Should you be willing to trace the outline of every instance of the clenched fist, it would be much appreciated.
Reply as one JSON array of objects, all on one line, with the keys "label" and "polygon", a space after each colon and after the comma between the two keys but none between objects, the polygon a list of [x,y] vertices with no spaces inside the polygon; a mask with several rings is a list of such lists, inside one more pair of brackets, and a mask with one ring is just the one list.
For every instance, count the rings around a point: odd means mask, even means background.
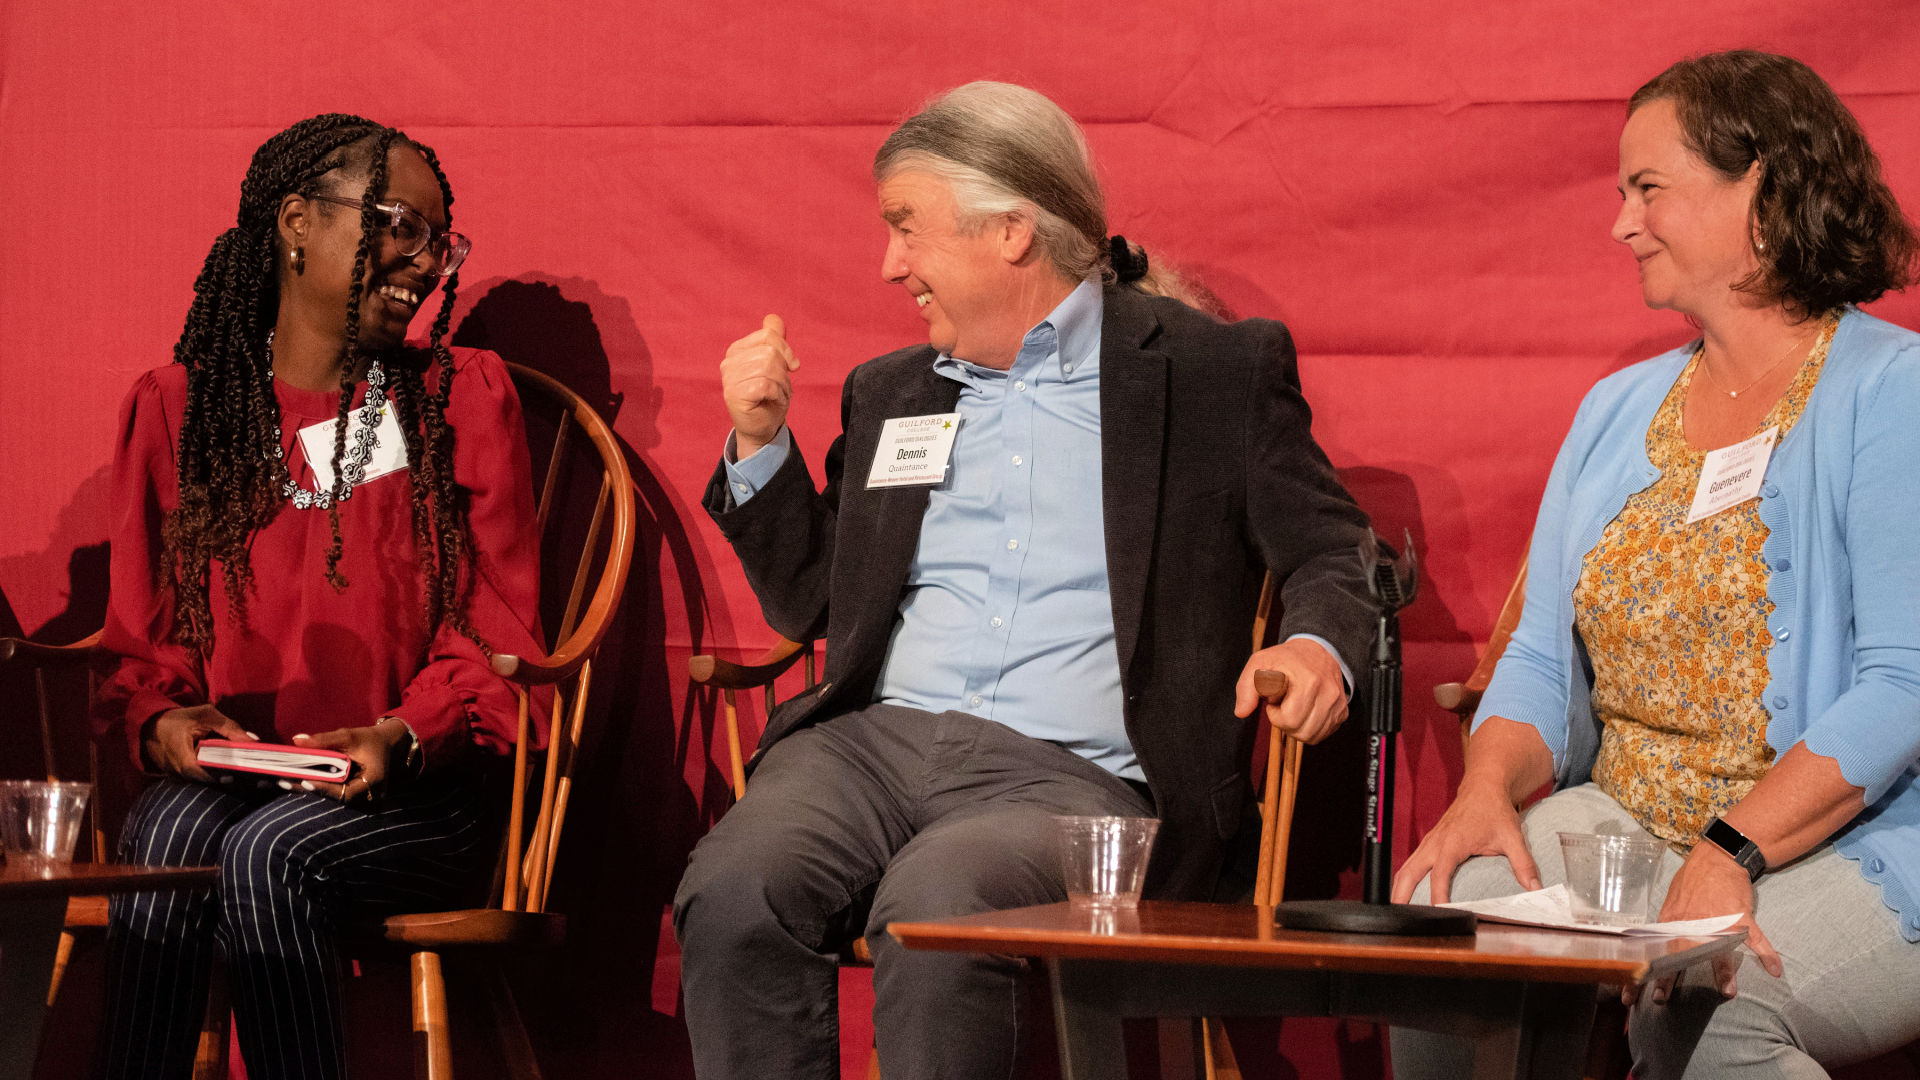
[{"label": "clenched fist", "polygon": [[735,431],[735,460],[744,460],[773,440],[784,424],[792,396],[790,373],[800,366],[786,340],[783,319],[771,313],[764,318],[762,328],[730,344],[720,366],[723,397]]}]

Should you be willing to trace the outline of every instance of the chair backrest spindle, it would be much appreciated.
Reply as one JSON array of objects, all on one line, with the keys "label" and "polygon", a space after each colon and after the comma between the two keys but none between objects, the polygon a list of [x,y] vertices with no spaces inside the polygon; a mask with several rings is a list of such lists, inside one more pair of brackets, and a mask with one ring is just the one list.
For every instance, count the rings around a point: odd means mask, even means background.
[{"label": "chair backrest spindle", "polygon": [[536,532],[544,537],[553,494],[559,479],[569,440],[571,416],[563,411],[556,422],[556,433],[548,464],[547,474],[536,502]]}]

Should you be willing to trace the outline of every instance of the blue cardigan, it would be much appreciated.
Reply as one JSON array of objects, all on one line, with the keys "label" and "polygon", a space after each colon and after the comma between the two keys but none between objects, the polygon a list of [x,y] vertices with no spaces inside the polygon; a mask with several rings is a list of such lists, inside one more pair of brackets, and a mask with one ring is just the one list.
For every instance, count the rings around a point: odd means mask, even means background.
[{"label": "blue cardigan", "polygon": [[[1771,532],[1763,547],[1773,611],[1764,704],[1769,714],[1767,741],[1780,754],[1798,742],[1837,762],[1847,782],[1865,789],[1866,810],[1835,835],[1834,846],[1879,887],[1908,941],[1920,941],[1920,791],[1915,781],[1920,752],[1920,336],[1849,308],[1839,324],[1822,372],[1801,418],[1776,447],[1762,486],[1760,516]],[[1589,781],[1601,731],[1592,714],[1589,663],[1574,627],[1572,595],[1584,558],[1630,497],[1659,478],[1646,453],[1646,431],[1693,351],[1690,345],[1628,368],[1601,381],[1589,392],[1554,463],[1533,535],[1523,614],[1481,703],[1475,725],[1495,715],[1536,727],[1553,755],[1556,789]]]}]

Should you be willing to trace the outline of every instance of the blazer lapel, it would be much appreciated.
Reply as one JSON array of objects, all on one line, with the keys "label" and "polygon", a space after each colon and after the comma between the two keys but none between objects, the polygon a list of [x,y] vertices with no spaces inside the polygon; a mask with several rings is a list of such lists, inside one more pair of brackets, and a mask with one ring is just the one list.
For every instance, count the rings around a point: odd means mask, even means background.
[{"label": "blazer lapel", "polygon": [[1138,643],[1158,516],[1170,364],[1164,354],[1142,348],[1160,329],[1147,301],[1130,289],[1110,288],[1105,293],[1101,353],[1100,391],[1104,529],[1110,592],[1119,664],[1124,681]]}]

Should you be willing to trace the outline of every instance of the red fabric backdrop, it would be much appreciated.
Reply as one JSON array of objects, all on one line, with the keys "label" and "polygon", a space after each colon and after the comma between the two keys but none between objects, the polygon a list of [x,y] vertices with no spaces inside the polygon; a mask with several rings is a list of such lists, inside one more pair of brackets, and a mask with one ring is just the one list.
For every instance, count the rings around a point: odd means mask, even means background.
[{"label": "red fabric backdrop", "polygon": [[[438,149],[457,193],[456,220],[476,241],[455,321],[465,336],[561,375],[606,408],[641,468],[646,534],[586,793],[599,813],[571,829],[559,891],[575,922],[574,946],[560,964],[525,974],[539,1045],[561,1076],[645,1062],[644,1075],[687,1075],[672,944],[659,919],[690,844],[726,804],[710,702],[688,696],[683,663],[696,650],[754,650],[770,641],[735,562],[697,503],[726,427],[714,370],[726,343],[781,312],[802,359],[793,423],[816,455],[833,433],[837,385],[850,367],[921,332],[911,302],[882,282],[868,163],[885,130],[931,93],[975,77],[1020,81],[1050,94],[1086,125],[1109,190],[1113,227],[1194,274],[1240,314],[1280,317],[1294,328],[1321,441],[1388,536],[1410,528],[1430,574],[1408,620],[1408,710],[1397,820],[1400,849],[1441,811],[1460,767],[1457,734],[1426,688],[1465,673],[1510,581],[1552,453],[1583,391],[1600,375],[1686,339],[1680,319],[1643,309],[1627,254],[1607,239],[1623,98],[1674,58],[1744,44],[1798,54],[1833,82],[1860,116],[1906,206],[1920,209],[1920,72],[1909,0],[1706,0],[1668,7],[1567,0],[1079,5],[1043,2],[603,5],[592,11],[488,0],[418,9],[345,0],[317,7],[216,1],[72,5],[17,0],[0,7],[0,463],[0,628],[70,639],[97,625],[104,589],[105,480],[115,409],[135,373],[169,359],[206,246],[232,216],[249,153],[272,131],[315,111],[354,110],[402,127]],[[1357,860],[1359,739],[1310,753],[1293,895],[1352,893]],[[1242,1051],[1252,1073],[1376,1076],[1382,1056],[1369,1031],[1298,1022]],[[1896,296],[1874,309],[1897,322],[1920,325],[1920,296]],[[846,1025],[850,1055],[860,1058],[868,1032],[856,985]],[[17,734],[4,736],[9,772],[32,771]]]}]

